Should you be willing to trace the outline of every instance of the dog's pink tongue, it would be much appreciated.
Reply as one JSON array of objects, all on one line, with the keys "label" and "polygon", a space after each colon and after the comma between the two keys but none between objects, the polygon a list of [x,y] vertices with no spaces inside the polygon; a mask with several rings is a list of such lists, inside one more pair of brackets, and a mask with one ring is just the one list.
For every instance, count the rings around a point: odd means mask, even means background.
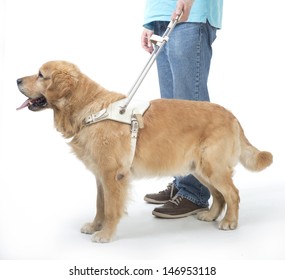
[{"label": "dog's pink tongue", "polygon": [[16,110],[20,110],[26,107],[30,104],[30,99],[27,99],[21,106],[16,109]]}]

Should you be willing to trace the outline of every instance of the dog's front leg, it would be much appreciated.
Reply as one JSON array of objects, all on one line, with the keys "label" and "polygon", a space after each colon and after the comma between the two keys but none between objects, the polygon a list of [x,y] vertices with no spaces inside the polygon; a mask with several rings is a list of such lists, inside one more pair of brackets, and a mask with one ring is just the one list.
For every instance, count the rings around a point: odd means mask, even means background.
[{"label": "dog's front leg", "polygon": [[87,223],[81,228],[81,232],[87,234],[92,234],[97,231],[99,231],[102,229],[104,221],[104,194],[102,184],[98,179],[96,179],[97,189],[97,206],[96,204],[97,209],[95,218],[94,218],[93,222],[89,223]]},{"label": "dog's front leg", "polygon": [[109,171],[105,173],[102,180],[103,184],[104,198],[104,219],[103,226],[101,230],[94,233],[92,237],[92,241],[97,242],[107,242],[111,241],[116,231],[117,226],[124,212],[125,208],[125,204],[128,190],[129,176],[128,172],[122,172],[118,169],[114,171]]}]

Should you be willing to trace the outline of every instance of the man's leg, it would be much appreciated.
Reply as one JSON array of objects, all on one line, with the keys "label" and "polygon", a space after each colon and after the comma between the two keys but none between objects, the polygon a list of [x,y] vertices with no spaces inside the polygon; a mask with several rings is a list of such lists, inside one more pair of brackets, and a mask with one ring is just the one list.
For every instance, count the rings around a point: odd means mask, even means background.
[{"label": "man's leg", "polygon": [[[157,64],[161,89],[161,96],[164,98],[171,98],[209,101],[207,83],[212,53],[211,45],[215,38],[216,34],[216,29],[211,27],[208,23],[182,23],[175,27],[165,48],[157,58]],[[176,195],[168,198],[172,200],[161,207],[156,208],[152,213],[158,217],[172,218],[182,217],[194,214],[208,206],[208,200],[210,196],[208,189],[204,186],[193,176],[188,176],[175,178],[173,183],[175,191],[167,192]],[[159,203],[160,196],[155,195],[156,203]],[[162,35],[162,25],[160,25],[161,29],[157,31],[157,34]],[[146,195],[145,200],[151,195],[153,200],[155,194],[150,195]],[[174,93],[171,97],[171,89]],[[171,72],[171,79],[168,77]],[[165,190],[164,192],[164,200],[165,198]]]}]

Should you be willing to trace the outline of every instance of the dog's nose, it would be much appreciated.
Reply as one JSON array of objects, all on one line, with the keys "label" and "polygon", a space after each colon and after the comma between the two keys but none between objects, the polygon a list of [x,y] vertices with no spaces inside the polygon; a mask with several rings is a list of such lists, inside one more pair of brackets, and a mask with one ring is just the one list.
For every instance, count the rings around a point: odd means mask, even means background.
[{"label": "dog's nose", "polygon": [[22,79],[17,79],[17,85],[20,85],[22,83]]}]

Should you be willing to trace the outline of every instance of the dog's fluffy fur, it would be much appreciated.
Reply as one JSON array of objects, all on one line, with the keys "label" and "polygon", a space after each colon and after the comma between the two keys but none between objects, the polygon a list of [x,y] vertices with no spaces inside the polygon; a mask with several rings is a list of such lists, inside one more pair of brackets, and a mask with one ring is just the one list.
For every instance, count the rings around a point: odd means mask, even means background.
[{"label": "dog's fluffy fur", "polygon": [[108,91],[79,71],[75,65],[64,61],[51,61],[41,66],[39,74],[22,78],[17,80],[19,90],[30,99],[21,106],[36,111],[46,108],[51,108],[54,112],[55,127],[66,138],[72,138],[70,144],[74,152],[95,175],[98,190],[97,195],[97,212],[94,221],[84,225],[81,231],[88,234],[93,234],[92,241],[101,242],[109,242],[115,234],[116,228],[124,211],[130,179],[134,177],[157,176],[171,176],[192,174],[210,190],[213,197],[213,201],[210,210],[198,213],[198,219],[205,221],[212,221],[218,218],[226,204],[225,217],[219,222],[219,229],[236,229],[238,221],[239,193],[232,180],[233,169],[238,162],[251,171],[261,171],[272,163],[272,155],[268,152],[260,151],[249,143],[240,124],[233,114],[221,106],[208,102],[204,102],[160,99],[151,101],[150,106],[143,117],[144,127],[139,132],[134,161],[130,163],[130,125],[108,120],[88,126],[83,125],[83,120],[91,114],[106,108],[109,104],[126,97],[122,94]]}]

